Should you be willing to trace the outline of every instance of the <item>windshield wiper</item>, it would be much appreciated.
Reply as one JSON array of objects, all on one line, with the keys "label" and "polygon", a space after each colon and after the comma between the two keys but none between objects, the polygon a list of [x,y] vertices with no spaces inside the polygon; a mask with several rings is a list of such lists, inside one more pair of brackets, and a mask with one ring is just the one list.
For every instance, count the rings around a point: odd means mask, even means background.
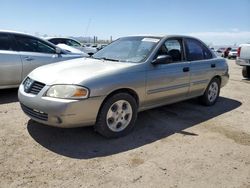
[{"label": "windshield wiper", "polygon": [[99,58],[96,59],[111,61],[118,62],[121,60],[114,59],[103,57]]}]

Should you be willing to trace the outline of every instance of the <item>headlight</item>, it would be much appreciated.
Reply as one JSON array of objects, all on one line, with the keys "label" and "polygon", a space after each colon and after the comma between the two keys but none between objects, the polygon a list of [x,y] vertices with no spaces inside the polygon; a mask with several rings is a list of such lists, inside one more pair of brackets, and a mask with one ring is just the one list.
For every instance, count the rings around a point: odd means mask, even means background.
[{"label": "headlight", "polygon": [[70,99],[83,99],[88,97],[89,93],[88,89],[80,86],[74,85],[54,85],[49,88],[45,95],[49,97],[59,98]]}]

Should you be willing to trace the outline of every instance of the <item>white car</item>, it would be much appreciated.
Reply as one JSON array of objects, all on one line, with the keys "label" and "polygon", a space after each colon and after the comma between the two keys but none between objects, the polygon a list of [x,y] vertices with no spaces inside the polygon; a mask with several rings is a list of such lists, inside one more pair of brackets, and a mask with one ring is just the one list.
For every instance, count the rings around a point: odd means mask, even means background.
[{"label": "white car", "polygon": [[30,72],[38,67],[45,65],[77,58],[81,58],[84,56],[81,54],[68,52],[62,49],[47,41],[41,39],[37,37],[27,34],[14,31],[8,31],[0,30],[0,89],[13,88],[17,88],[21,82]]},{"label": "white car", "polygon": [[59,44],[55,45],[58,46],[58,47],[72,53],[76,54],[80,54],[84,56],[84,57],[88,57],[89,55],[86,53],[76,48],[69,46],[65,44]]},{"label": "white car", "polygon": [[219,57],[223,57],[224,51],[227,49],[223,48],[218,48],[220,49],[215,50],[215,54]]},{"label": "white car", "polygon": [[243,67],[242,72],[243,77],[249,79],[250,79],[250,43],[248,44],[241,44],[238,49],[237,57],[236,62],[237,64]]},{"label": "white car", "polygon": [[235,58],[237,57],[237,48],[234,48],[230,50],[228,54],[228,59]]},{"label": "white car", "polygon": [[[71,38],[55,37],[49,37],[45,39],[52,43],[56,45],[60,45],[59,44],[62,46],[59,46],[64,49],[73,52],[70,50],[74,50],[72,48],[78,49],[79,50],[87,54],[91,53],[92,54],[96,53],[97,51],[97,49],[92,47],[83,46],[80,42],[76,40]],[[64,46],[61,45],[62,44],[64,44]],[[66,48],[68,49],[65,49]]]}]

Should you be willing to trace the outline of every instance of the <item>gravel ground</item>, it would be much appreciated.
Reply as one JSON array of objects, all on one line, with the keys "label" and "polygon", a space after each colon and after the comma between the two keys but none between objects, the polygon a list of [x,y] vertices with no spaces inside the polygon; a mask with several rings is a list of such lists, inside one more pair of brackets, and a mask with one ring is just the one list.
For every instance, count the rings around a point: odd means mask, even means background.
[{"label": "gravel ground", "polygon": [[195,99],[158,108],[140,113],[134,132],[127,136],[119,139],[107,140],[93,131],[92,127],[71,129],[62,129],[45,126],[34,122],[24,115],[20,108],[16,94],[18,90],[0,90],[0,97],[0,187],[107,187],[163,187],[204,188],[208,187],[225,188],[235,187],[240,188],[250,188],[250,81],[242,79],[240,66],[235,65],[235,61],[230,60],[230,80],[227,86],[221,90],[221,96],[217,104],[212,107],[201,106]]}]

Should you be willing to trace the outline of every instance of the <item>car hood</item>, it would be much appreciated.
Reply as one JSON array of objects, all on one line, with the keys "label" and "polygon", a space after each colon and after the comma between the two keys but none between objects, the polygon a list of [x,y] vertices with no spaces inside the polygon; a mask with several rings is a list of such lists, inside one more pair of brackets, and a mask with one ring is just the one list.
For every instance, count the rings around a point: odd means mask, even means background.
[{"label": "car hood", "polygon": [[[75,59],[43,66],[42,66],[32,71],[28,76],[32,79],[47,84],[45,85],[62,84],[80,84],[85,81],[90,79],[94,79],[99,77],[111,74],[121,70],[136,66],[138,64],[134,63],[116,62],[100,60],[88,58],[79,58]],[[137,69],[133,69],[134,71]]]}]

